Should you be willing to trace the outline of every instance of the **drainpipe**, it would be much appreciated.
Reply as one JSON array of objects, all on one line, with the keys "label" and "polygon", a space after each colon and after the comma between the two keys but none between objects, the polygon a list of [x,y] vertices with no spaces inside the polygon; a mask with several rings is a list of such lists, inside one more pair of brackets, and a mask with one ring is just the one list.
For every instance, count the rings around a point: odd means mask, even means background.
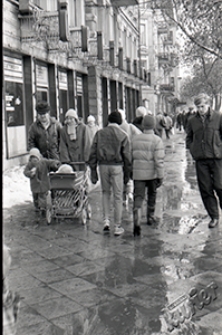
[{"label": "drainpipe", "polygon": [[[138,43],[139,41],[138,46],[138,54],[139,70],[139,75],[140,73],[142,64],[141,59],[141,36],[140,31],[141,17],[140,10],[140,6],[138,3],[138,30],[139,34]],[[142,94],[142,84],[140,84],[139,87],[140,87],[139,90],[139,105],[141,106],[143,105]]]}]

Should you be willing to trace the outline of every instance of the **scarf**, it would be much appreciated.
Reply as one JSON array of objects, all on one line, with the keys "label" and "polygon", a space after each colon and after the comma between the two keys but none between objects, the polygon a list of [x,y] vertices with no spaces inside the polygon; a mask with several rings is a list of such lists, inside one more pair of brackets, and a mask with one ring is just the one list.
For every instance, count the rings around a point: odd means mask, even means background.
[{"label": "scarf", "polygon": [[70,140],[76,140],[77,136],[77,126],[79,125],[75,124],[70,124],[72,125],[67,125],[67,132],[70,138]]}]

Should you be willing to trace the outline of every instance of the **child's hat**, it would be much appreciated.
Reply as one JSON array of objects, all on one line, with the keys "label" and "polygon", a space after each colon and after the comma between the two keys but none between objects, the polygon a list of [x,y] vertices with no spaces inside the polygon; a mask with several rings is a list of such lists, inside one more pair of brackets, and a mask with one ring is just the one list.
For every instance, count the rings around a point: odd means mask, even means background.
[{"label": "child's hat", "polygon": [[138,117],[142,116],[142,117],[146,115],[147,114],[147,110],[146,107],[142,106],[138,106],[140,107],[137,107],[136,112],[136,117]]},{"label": "child's hat", "polygon": [[145,115],[143,119],[143,125],[144,129],[154,129],[155,125],[155,120],[153,116],[151,115]]},{"label": "child's hat", "polygon": [[77,121],[78,119],[78,115],[76,110],[74,109],[70,109],[66,112],[65,117],[72,117],[76,119]]},{"label": "child's hat", "polygon": [[39,160],[41,157],[41,156],[40,152],[38,148],[33,148],[31,149],[30,150],[29,155],[30,157],[33,156],[38,158]]},{"label": "child's hat", "polygon": [[96,121],[95,117],[93,115],[89,115],[87,118],[87,122],[92,122],[90,121],[95,122]]},{"label": "child's hat", "polygon": [[57,172],[58,173],[74,173],[74,172],[71,166],[67,164],[62,164],[59,168]]}]

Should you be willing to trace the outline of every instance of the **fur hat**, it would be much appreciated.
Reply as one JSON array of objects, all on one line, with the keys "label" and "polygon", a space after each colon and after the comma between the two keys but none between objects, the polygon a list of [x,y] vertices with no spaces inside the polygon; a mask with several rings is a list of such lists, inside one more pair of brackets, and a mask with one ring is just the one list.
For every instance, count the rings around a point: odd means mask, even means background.
[{"label": "fur hat", "polygon": [[147,114],[147,109],[143,106],[139,106],[138,108],[137,106],[136,113],[136,117],[138,117],[142,116],[142,117]]},{"label": "fur hat", "polygon": [[93,115],[89,115],[87,118],[87,123],[90,122],[95,122],[96,120],[94,116]]},{"label": "fur hat", "polygon": [[143,119],[143,122],[142,122],[144,129],[154,129],[155,125],[155,120],[153,116],[151,115],[145,115]]},{"label": "fur hat", "polygon": [[122,118],[121,114],[117,111],[113,111],[115,112],[111,112],[108,116],[108,122],[111,123],[115,123],[119,125],[122,124]]},{"label": "fur hat", "polygon": [[41,154],[38,148],[34,148],[30,149],[29,153],[29,157],[33,156],[38,158],[40,161],[41,155]]},{"label": "fur hat", "polygon": [[43,115],[50,112],[50,107],[48,103],[49,102],[43,101],[42,101],[38,103],[36,107],[36,110],[38,114]]},{"label": "fur hat", "polygon": [[201,104],[202,103],[211,105],[209,104],[211,104],[211,100],[210,96],[206,95],[208,94],[202,93],[198,95],[194,98],[194,104],[197,106]]},{"label": "fur hat", "polygon": [[72,117],[76,119],[77,121],[78,119],[78,115],[76,110],[74,109],[70,109],[66,112],[65,117],[67,118],[68,117]]}]

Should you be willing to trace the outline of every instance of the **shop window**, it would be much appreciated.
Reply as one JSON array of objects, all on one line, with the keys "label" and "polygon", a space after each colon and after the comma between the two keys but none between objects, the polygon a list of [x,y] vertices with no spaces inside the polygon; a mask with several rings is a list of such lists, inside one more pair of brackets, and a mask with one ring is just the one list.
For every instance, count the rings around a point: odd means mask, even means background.
[{"label": "shop window", "polygon": [[38,87],[37,90],[36,95],[36,99],[37,103],[41,101],[48,101],[48,90],[43,88]]},{"label": "shop window", "polygon": [[7,82],[6,80],[5,85],[5,89],[6,113],[7,125],[8,127],[24,125],[23,103],[23,98],[22,100],[23,92],[22,94],[23,87],[21,83],[11,82]]}]

